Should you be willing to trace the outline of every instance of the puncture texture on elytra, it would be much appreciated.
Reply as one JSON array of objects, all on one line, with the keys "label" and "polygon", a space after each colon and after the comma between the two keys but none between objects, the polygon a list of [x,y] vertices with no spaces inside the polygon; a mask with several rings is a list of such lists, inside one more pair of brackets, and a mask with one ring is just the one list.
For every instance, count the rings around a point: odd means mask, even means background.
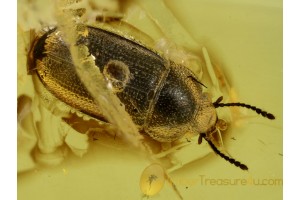
[{"label": "puncture texture on elytra", "polygon": [[[83,45],[87,47],[97,66],[105,78],[108,86],[120,100],[140,132],[150,136],[155,140],[161,142],[171,142],[179,139],[188,133],[199,136],[199,145],[202,138],[206,139],[214,151],[223,158],[244,170],[249,169],[245,165],[224,154],[216,148],[210,139],[212,133],[218,128],[217,107],[232,106],[240,106],[249,108],[270,119],[274,119],[273,115],[249,105],[245,104],[223,104],[220,97],[214,104],[209,94],[202,91],[203,85],[189,69],[166,58],[152,50],[138,43],[103,29],[87,25],[85,26],[87,34],[79,35],[75,45]],[[85,86],[77,75],[75,67],[69,48],[71,44],[67,44],[61,31],[53,28],[36,39],[29,53],[29,66],[31,72],[36,71],[42,83],[59,99],[84,113],[103,121],[109,122],[99,108]]]},{"label": "puncture texture on elytra", "polygon": [[[190,70],[171,61],[165,59],[153,51],[134,42],[112,33],[96,28],[87,26],[88,32],[87,36],[80,36],[76,45],[86,45],[89,49],[89,53],[94,56],[96,66],[98,66],[115,93],[125,106],[126,111],[130,114],[135,124],[140,127],[140,130],[147,133],[156,140],[163,142],[170,142],[180,138],[186,132],[190,131],[195,132],[197,131],[206,132],[209,126],[212,126],[216,120],[216,114],[208,94],[202,92],[201,84],[197,80]],[[93,102],[93,98],[89,94],[87,90],[78,77],[76,73],[68,47],[59,31],[53,29],[38,39],[31,53],[37,73],[44,85],[56,96],[68,104],[80,110],[85,113],[105,121],[105,117]]]}]

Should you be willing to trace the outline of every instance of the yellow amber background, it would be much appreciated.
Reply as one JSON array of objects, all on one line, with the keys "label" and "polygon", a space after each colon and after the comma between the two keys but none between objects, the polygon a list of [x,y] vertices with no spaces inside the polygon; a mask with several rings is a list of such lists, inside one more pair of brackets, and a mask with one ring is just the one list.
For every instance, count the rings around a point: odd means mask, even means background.
[{"label": "yellow amber background", "polygon": [[[164,3],[177,20],[199,45],[207,48],[212,60],[221,66],[235,91],[239,101],[251,104],[264,109],[276,115],[276,120],[270,121],[251,112],[241,108],[242,118],[232,123],[230,131],[226,137],[225,146],[231,156],[244,163],[249,167],[249,171],[245,172],[233,166],[214,154],[210,154],[204,158],[193,162],[169,174],[173,180],[184,199],[230,199],[234,200],[243,199],[282,199],[282,140],[283,136],[282,129],[282,1],[278,0],[269,1],[207,0],[169,0]],[[81,158],[74,156],[70,154],[61,165],[53,167],[36,167],[33,162],[27,165],[29,170],[18,174],[18,200],[32,199],[57,200],[70,199],[74,200],[85,199],[146,199],[141,192],[139,186],[140,177],[143,171],[150,163],[145,157],[123,148],[119,149],[99,142],[99,145],[93,145],[89,150],[88,154]],[[160,193],[150,198],[155,200],[172,199],[178,199],[178,197],[167,181]],[[18,62],[24,64],[24,55],[19,53]],[[159,6],[161,1],[154,1],[147,6]],[[157,16],[163,18],[164,14],[157,7]]]}]

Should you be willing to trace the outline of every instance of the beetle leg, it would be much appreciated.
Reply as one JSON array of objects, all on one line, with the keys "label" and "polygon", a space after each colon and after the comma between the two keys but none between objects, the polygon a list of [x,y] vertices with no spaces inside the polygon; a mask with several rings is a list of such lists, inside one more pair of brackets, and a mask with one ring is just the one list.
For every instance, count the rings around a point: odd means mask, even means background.
[{"label": "beetle leg", "polygon": [[219,139],[220,143],[219,141],[222,150],[224,150],[227,154],[231,156],[227,151],[225,147],[224,146],[224,145],[221,132],[219,128],[217,128],[217,135]]}]

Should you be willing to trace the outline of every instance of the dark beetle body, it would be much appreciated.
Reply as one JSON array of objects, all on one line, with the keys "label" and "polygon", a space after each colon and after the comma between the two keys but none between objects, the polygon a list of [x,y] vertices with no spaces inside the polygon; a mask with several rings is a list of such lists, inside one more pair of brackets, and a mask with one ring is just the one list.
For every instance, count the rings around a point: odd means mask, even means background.
[{"label": "dark beetle body", "polygon": [[[166,59],[153,51],[135,42],[118,35],[102,29],[87,26],[88,33],[87,36],[80,36],[77,41],[76,45],[83,45],[87,46],[91,55],[95,58],[95,62],[109,83],[111,83],[116,94],[121,101],[125,106],[126,111],[130,114],[134,123],[139,127],[139,130],[148,134],[157,141],[164,142],[170,142],[178,139],[188,132],[196,134],[202,132],[206,132],[215,125],[217,119],[215,109],[208,95],[202,92],[202,87],[190,70],[184,67]],[[105,121],[105,117],[98,108],[90,94],[77,75],[74,64],[71,57],[70,51],[61,34],[58,30],[54,29],[47,32],[42,36],[36,39],[29,54],[30,69],[36,69],[38,75],[45,86],[49,90],[59,99],[85,113],[101,120]]]},{"label": "dark beetle body", "polygon": [[[222,129],[222,120],[217,120],[216,108],[227,106],[238,106],[248,108],[269,119],[276,119],[272,114],[245,103],[221,103],[222,97],[213,103],[209,95],[202,91],[202,85],[191,71],[185,67],[163,57],[152,50],[136,42],[106,30],[89,26],[85,26],[84,36],[79,34],[75,45],[88,49],[90,58],[92,58],[107,82],[107,87],[111,89],[125,106],[126,110],[141,133],[145,133],[160,142],[171,142],[181,138],[186,134],[193,135],[199,134],[198,143],[200,145],[203,137],[217,154],[229,162],[244,170],[248,170],[247,166],[221,152],[211,141],[211,135],[217,130]],[[36,71],[37,75],[45,87],[60,100],[84,113],[103,121],[109,122],[103,114],[95,101],[79,78],[69,48],[70,44],[66,43],[62,33],[58,30],[52,29],[35,39],[28,56],[28,64],[30,72]]]}]

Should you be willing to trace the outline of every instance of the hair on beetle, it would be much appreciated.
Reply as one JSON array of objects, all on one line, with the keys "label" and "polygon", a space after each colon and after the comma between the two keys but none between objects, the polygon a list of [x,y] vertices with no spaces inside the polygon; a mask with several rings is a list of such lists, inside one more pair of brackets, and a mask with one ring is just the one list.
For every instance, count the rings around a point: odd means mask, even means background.
[{"label": "hair on beetle", "polygon": [[[217,129],[215,124],[212,130],[211,130],[206,133],[200,133],[198,140],[198,144],[201,144],[202,142],[202,138],[203,138],[207,141],[209,145],[215,153],[227,161],[243,170],[248,170],[248,167],[240,162],[226,155],[219,150],[213,143],[208,136],[212,133]],[[254,111],[258,114],[262,116],[271,120],[272,120],[276,119],[274,115],[254,106],[252,106],[248,104],[238,102],[236,103],[220,103],[223,99],[222,95],[221,97],[218,98],[213,104],[215,108],[222,107],[234,107],[232,106],[240,107],[244,107],[250,109]],[[219,120],[217,120],[216,125],[218,121]]]}]

